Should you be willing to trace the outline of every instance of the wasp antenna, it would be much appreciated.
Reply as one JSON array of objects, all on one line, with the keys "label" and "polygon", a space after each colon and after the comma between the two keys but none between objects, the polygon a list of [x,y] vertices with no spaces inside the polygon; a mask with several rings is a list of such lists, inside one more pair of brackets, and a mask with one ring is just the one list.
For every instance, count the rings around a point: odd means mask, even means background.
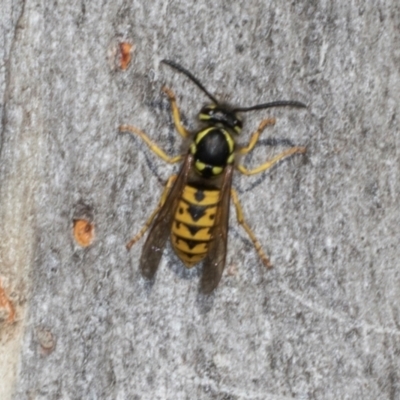
[{"label": "wasp antenna", "polygon": [[183,67],[174,61],[162,59],[161,62],[166,64],[180,72],[187,76],[193,82],[216,104],[218,104],[218,102],[214,96],[210,94],[197,78],[191,73]]},{"label": "wasp antenna", "polygon": [[304,103],[296,101],[273,101],[275,102],[271,102],[257,105],[249,107],[242,107],[236,108],[232,111],[235,112],[244,112],[263,109],[275,107],[286,106],[296,107],[301,108],[305,108],[307,107]]}]

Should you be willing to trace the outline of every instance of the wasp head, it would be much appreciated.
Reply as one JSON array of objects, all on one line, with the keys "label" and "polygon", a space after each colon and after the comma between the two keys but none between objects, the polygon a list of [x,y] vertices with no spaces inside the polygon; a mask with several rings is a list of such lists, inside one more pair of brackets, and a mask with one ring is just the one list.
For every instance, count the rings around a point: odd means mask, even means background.
[{"label": "wasp head", "polygon": [[227,106],[216,104],[211,104],[203,107],[199,114],[199,119],[208,123],[209,126],[222,127],[230,130],[238,134],[241,133],[242,127],[242,120],[232,109]]}]

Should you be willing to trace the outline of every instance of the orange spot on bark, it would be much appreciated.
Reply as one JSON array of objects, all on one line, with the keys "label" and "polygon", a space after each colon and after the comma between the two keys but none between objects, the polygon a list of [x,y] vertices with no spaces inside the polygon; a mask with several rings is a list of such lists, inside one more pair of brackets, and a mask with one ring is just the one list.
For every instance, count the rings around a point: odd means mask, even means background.
[{"label": "orange spot on bark", "polygon": [[0,308],[3,308],[7,310],[8,314],[7,322],[11,324],[15,321],[15,310],[14,306],[12,302],[7,295],[3,287],[1,279],[0,280]]},{"label": "orange spot on bark", "polygon": [[120,68],[125,71],[128,67],[131,61],[132,48],[133,48],[132,44],[131,44],[127,42],[122,42],[119,44],[120,56]]},{"label": "orange spot on bark", "polygon": [[84,247],[88,247],[93,242],[94,236],[94,224],[91,223],[87,220],[84,219],[74,220],[74,227],[73,229],[74,233],[74,237],[76,241],[80,246]]}]

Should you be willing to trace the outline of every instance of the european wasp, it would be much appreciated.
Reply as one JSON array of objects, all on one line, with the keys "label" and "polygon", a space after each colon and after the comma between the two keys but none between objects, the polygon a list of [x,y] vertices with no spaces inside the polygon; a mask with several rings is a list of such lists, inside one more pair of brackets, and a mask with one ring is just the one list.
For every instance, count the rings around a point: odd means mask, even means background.
[{"label": "european wasp", "polygon": [[233,107],[219,103],[191,73],[180,65],[172,61],[161,61],[186,76],[211,99],[211,103],[203,107],[199,114],[199,119],[205,126],[193,135],[183,126],[174,93],[170,89],[162,87],[170,102],[174,123],[179,134],[184,138],[192,138],[187,154],[170,157],[149,139],[147,135],[136,127],[125,125],[119,127],[120,131],[128,131],[140,137],[158,157],[169,163],[183,162],[180,172],[170,177],[167,183],[158,205],[138,234],[131,239],[127,245],[128,250],[140,239],[150,227],[150,232],[143,248],[140,260],[140,271],[147,279],[152,279],[156,273],[166,242],[169,236],[173,248],[186,267],[190,268],[203,260],[203,269],[200,288],[203,293],[210,293],[217,287],[225,266],[226,258],[230,199],[235,206],[238,222],[248,234],[265,266],[271,268],[271,263],[261,247],[260,243],[244,219],[242,210],[236,191],[231,187],[234,168],[246,175],[253,175],[269,169],[283,159],[294,154],[307,152],[305,147],[292,147],[256,168],[249,170],[236,161],[238,155],[246,155],[254,148],[264,128],[275,124],[275,118],[264,119],[259,125],[258,129],[253,133],[247,146],[239,146],[236,142],[236,137],[242,132],[242,120],[239,113],[282,106],[288,106],[302,108],[307,106],[299,101],[276,101],[248,107]]}]

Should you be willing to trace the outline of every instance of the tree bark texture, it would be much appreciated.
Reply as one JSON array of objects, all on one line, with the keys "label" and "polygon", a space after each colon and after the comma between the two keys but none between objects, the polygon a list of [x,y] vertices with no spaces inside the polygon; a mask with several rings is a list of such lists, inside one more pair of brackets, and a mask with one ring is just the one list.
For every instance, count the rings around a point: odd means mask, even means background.
[{"label": "tree bark texture", "polygon": [[[400,137],[399,133],[400,75],[400,4],[396,1],[337,2],[215,1],[39,1],[3,1],[0,19],[2,36],[0,80],[1,112],[0,162],[0,399],[400,399],[400,307],[399,241],[400,233]],[[198,129],[197,113],[209,99],[183,75],[160,63],[166,57],[188,68],[219,100],[243,107],[274,100],[305,101],[308,109],[280,108],[245,113],[244,128],[238,142],[245,144],[262,119],[276,116],[276,125],[266,128],[253,152],[241,161],[247,166],[255,167],[291,145],[307,146],[307,155],[296,155],[267,172],[249,178],[238,173],[233,178],[247,221],[275,266],[267,271],[231,209],[227,264],[219,286],[209,298],[198,294],[201,267],[186,271],[168,244],[152,286],[137,273],[143,238],[128,252],[124,245],[138,232],[157,204],[166,180],[180,168],[160,161],[138,137],[117,130],[122,123],[137,126],[170,155],[177,155],[185,146],[174,129],[168,100],[161,89],[165,84],[175,92],[185,126],[191,131]],[[76,221],[86,221],[79,242]]]}]

